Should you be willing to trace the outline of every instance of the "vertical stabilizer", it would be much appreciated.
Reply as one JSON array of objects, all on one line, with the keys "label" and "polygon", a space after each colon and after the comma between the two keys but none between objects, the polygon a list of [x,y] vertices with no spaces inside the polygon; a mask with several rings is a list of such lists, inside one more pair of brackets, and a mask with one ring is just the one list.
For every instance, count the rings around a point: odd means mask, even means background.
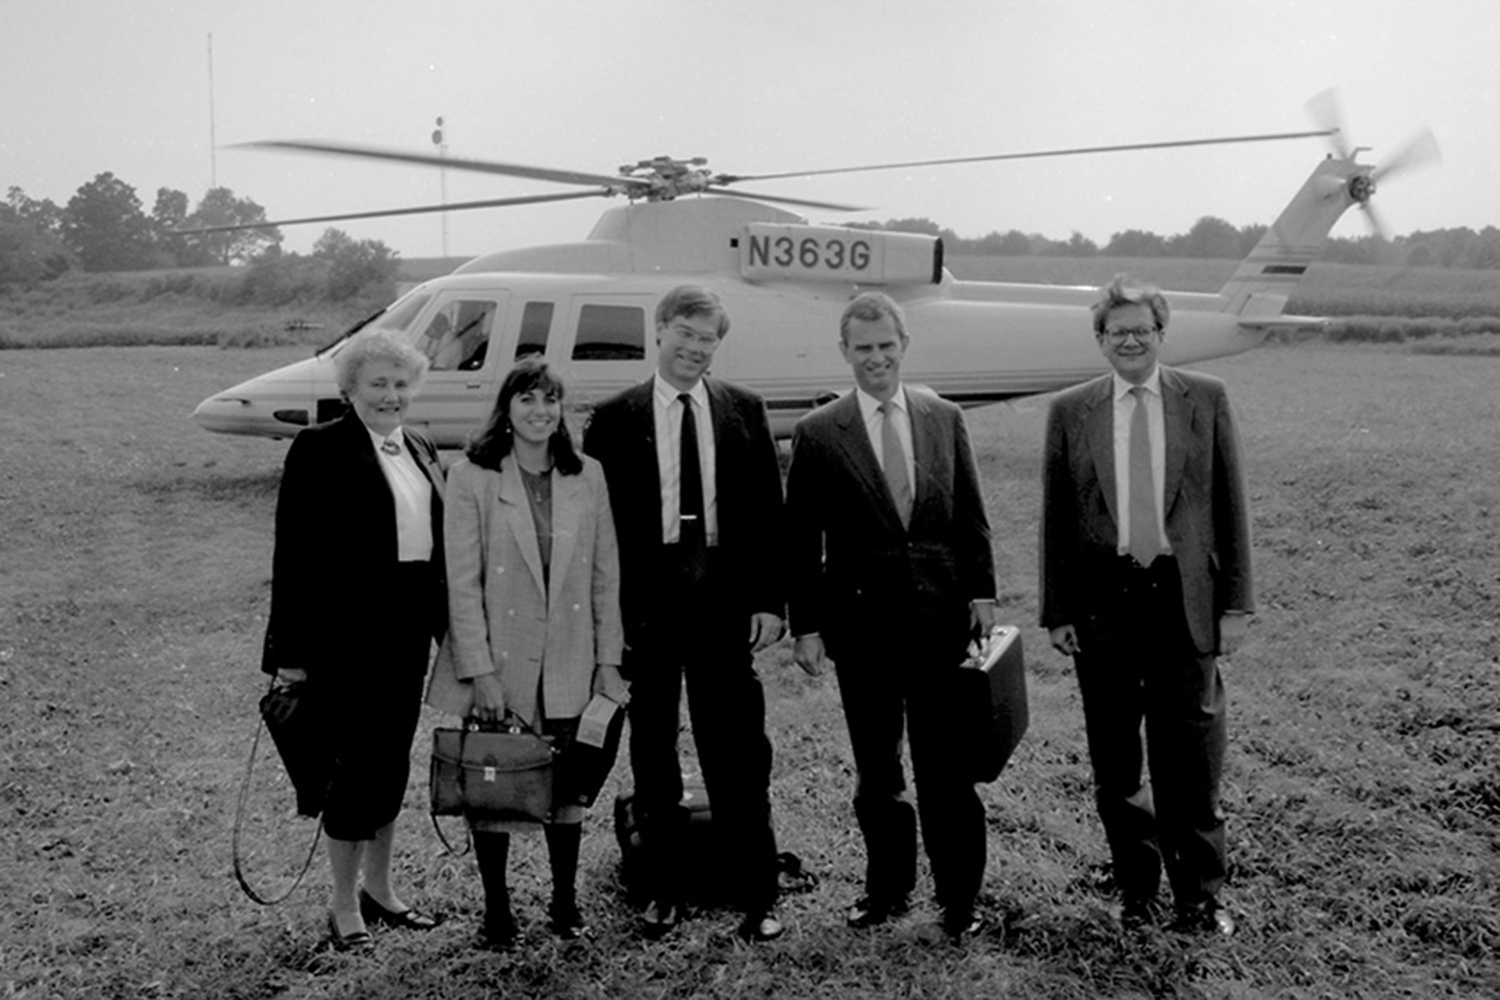
[{"label": "vertical stabilizer", "polygon": [[1345,211],[1368,196],[1371,167],[1356,162],[1352,156],[1347,159],[1331,156],[1320,162],[1315,170],[1221,291],[1226,311],[1251,319],[1279,316],[1288,298],[1322,248],[1329,232]]}]

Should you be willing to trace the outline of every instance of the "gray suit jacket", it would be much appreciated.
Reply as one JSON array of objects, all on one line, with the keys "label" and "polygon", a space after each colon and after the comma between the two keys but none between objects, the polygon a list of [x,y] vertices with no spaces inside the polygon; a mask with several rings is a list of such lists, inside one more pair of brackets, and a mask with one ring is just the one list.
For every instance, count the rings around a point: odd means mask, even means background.
[{"label": "gray suit jacket", "polygon": [[853,391],[805,416],[795,427],[787,491],[791,628],[796,635],[820,632],[835,659],[841,650],[880,644],[894,622],[938,654],[951,649],[960,659],[968,639],[969,601],[996,596],[990,531],[980,493],[975,461],[960,409],[929,392],[907,386],[915,472],[913,508],[909,527],[903,527],[863,423],[856,396]]},{"label": "gray suit jacket", "polygon": [[473,677],[494,671],[503,685],[506,706],[528,721],[539,722],[538,695],[541,691],[550,718],[580,716],[589,700],[597,664],[620,664],[623,636],[619,606],[619,559],[604,473],[596,461],[586,458],[578,475],[552,474],[552,544],[548,572],[544,574],[534,518],[514,456],[507,455],[498,473],[461,458],[449,471],[445,522],[450,628],[434,667],[426,701],[440,710],[462,716],[470,712]]},{"label": "gray suit jacket", "polygon": [[[1184,608],[1193,641],[1202,654],[1218,650],[1217,619],[1225,610],[1253,611],[1249,519],[1239,439],[1224,383],[1211,375],[1160,367],[1166,441],[1164,493],[1165,529],[1181,574]],[[1041,541],[1041,624],[1047,628],[1086,625],[1111,597],[1100,589],[1116,562],[1118,546],[1113,434],[1112,375],[1106,375],[1057,395],[1050,408],[1045,439]]]}]

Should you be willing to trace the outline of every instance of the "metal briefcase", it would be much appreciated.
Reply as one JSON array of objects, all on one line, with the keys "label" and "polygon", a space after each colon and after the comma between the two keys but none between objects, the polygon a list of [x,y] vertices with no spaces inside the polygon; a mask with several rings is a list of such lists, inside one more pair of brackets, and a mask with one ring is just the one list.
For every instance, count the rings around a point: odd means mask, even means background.
[{"label": "metal briefcase", "polygon": [[961,667],[955,708],[964,757],[976,782],[990,782],[998,777],[1026,732],[1029,722],[1029,713],[1020,630],[1013,626],[996,626],[985,641]]}]

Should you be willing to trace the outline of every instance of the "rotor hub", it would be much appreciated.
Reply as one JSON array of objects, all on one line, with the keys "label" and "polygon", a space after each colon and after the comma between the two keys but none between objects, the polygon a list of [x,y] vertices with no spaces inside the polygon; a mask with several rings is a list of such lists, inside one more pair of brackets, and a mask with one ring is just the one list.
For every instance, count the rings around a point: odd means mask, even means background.
[{"label": "rotor hub", "polygon": [[1348,189],[1350,197],[1359,204],[1367,204],[1376,190],[1376,185],[1369,173],[1360,173],[1350,178]]}]

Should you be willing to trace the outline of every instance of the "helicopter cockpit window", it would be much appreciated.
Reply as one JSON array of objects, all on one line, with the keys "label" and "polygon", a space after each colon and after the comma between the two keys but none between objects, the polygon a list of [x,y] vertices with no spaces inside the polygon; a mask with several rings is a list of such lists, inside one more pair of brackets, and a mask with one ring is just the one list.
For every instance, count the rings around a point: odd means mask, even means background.
[{"label": "helicopter cockpit window", "polygon": [[449,303],[430,320],[426,329],[415,345],[429,357],[431,371],[460,370],[474,370],[483,366],[493,325],[495,307],[493,302],[460,300]]},{"label": "helicopter cockpit window", "polygon": [[580,311],[579,326],[572,357],[573,361],[596,360],[643,360],[645,356],[645,314],[642,308],[636,307],[601,305],[584,305]]},{"label": "helicopter cockpit window", "polygon": [[554,304],[550,302],[529,302],[525,305],[514,358],[519,359],[525,356],[545,353],[554,312]]},{"label": "helicopter cockpit window", "polygon": [[405,330],[412,324],[417,314],[424,308],[431,298],[428,294],[411,295],[399,300],[373,321],[369,327],[396,330]]}]

